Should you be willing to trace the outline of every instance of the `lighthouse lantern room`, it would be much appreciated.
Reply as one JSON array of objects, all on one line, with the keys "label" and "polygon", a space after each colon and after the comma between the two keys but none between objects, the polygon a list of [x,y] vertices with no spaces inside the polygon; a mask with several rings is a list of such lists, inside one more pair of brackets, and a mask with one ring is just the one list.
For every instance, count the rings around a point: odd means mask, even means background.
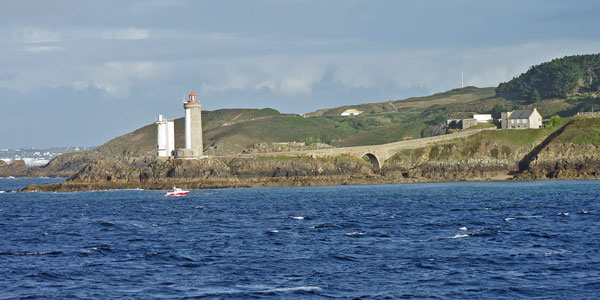
[{"label": "lighthouse lantern room", "polygon": [[185,102],[187,103],[198,103],[198,101],[196,99],[196,94],[192,91],[189,95],[188,101]]}]

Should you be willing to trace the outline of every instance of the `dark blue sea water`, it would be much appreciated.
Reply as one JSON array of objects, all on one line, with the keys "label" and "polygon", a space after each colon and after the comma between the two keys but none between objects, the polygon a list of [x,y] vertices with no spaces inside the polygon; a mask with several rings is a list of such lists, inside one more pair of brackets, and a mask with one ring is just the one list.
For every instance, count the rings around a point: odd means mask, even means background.
[{"label": "dark blue sea water", "polygon": [[[0,193],[0,299],[26,298],[71,299],[109,298],[146,299],[388,299],[411,298],[451,299],[510,299],[514,298],[597,299],[600,293],[600,181],[543,181],[534,182],[450,183],[291,188],[263,188],[208,190],[193,190],[190,196],[176,199],[163,197],[164,192],[135,190],[67,193]],[[0,189],[14,189],[15,180],[26,185],[28,179],[0,179]]]}]

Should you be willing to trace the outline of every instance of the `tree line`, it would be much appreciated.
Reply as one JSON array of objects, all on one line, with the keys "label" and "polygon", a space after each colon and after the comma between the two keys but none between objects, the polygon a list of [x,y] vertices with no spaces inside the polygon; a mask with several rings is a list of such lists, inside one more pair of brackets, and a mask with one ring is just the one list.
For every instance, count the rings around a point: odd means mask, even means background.
[{"label": "tree line", "polygon": [[496,90],[496,94],[511,98],[519,99],[538,100],[552,98],[564,98],[571,94],[589,92],[600,92],[600,54],[592,54],[590,55],[583,55],[567,56],[560,58],[531,67],[528,71],[513,79],[507,82],[500,83]]}]

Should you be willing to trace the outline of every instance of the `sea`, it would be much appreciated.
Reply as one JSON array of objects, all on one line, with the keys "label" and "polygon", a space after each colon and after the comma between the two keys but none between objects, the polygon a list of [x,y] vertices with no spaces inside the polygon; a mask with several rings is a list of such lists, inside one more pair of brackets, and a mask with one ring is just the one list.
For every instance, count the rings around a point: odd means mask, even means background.
[{"label": "sea", "polygon": [[[600,295],[600,180],[575,181],[460,182],[316,187],[290,187],[194,190],[186,197],[164,197],[165,191],[143,190],[123,190],[63,193],[0,193],[0,299],[531,299],[598,299]],[[61,179],[27,178],[2,178],[0,190],[15,190],[31,183],[40,184],[60,181]]]}]

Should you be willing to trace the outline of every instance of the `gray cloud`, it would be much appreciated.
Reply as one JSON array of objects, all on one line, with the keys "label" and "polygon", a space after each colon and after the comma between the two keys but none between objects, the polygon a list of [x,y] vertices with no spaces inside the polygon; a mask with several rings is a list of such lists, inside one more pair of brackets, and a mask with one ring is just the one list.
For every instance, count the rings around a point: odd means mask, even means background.
[{"label": "gray cloud", "polygon": [[141,40],[149,38],[149,32],[145,29],[128,28],[124,29],[109,30],[103,31],[102,38],[106,39],[129,40]]},{"label": "gray cloud", "polygon": [[13,38],[18,41],[24,43],[28,44],[45,43],[53,43],[61,41],[60,35],[56,32],[48,30],[36,28],[22,28],[13,32]]}]

